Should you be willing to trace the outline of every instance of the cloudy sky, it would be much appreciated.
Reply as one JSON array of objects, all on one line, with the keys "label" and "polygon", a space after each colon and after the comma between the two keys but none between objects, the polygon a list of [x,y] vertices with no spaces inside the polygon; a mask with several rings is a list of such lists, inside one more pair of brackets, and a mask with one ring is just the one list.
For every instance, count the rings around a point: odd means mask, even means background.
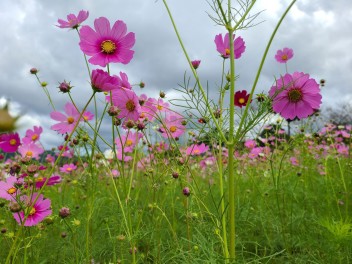
[{"label": "cloudy sky", "polygon": [[[122,71],[127,73],[132,84],[145,81],[146,85],[143,91],[136,87],[137,94],[146,93],[150,96],[157,96],[160,90],[165,91],[169,100],[179,95],[172,89],[182,82],[184,73],[188,68],[162,1],[146,0],[77,0],[73,1],[65,0],[50,1],[46,0],[0,0],[0,22],[2,26],[0,36],[0,105],[10,99],[12,111],[21,114],[21,135],[34,125],[40,125],[44,127],[43,143],[47,146],[55,146],[61,142],[61,137],[49,128],[54,123],[49,116],[52,109],[45,94],[28,70],[33,67],[39,68],[40,79],[49,83],[48,87],[57,110],[62,110],[68,99],[67,95],[58,92],[58,83],[64,80],[70,81],[73,86],[72,95],[81,108],[91,93],[88,76],[83,57],[78,45],[79,40],[76,31],[55,27],[58,18],[66,19],[68,13],[78,14],[79,10],[89,10],[89,17],[84,24],[92,26],[95,18],[105,16],[113,23],[117,20],[123,20],[127,25],[129,31],[135,32],[136,39],[134,59],[127,65],[113,65],[111,69],[114,74]],[[275,61],[274,56],[277,50],[286,47],[293,48],[295,56],[288,64],[289,72],[300,71],[308,73],[319,82],[322,78],[326,79],[326,85],[323,89],[323,106],[333,106],[342,102],[352,100],[352,54],[349,50],[352,46],[352,2],[348,0],[298,0],[279,30],[273,43],[263,70],[257,92],[268,91],[275,77],[285,73],[285,67]],[[201,59],[201,65],[198,71],[204,84],[208,81],[210,89],[215,97],[220,82],[222,61],[215,49],[214,38],[216,34],[225,33],[224,29],[209,18],[208,14],[215,15],[206,0],[169,0],[169,5],[191,59]],[[246,51],[237,62],[237,72],[240,76],[237,89],[250,89],[262,55],[269,37],[281,15],[290,2],[285,0],[258,0],[252,14],[263,11],[255,22],[263,22],[252,28],[235,33],[242,36],[246,43]]]}]

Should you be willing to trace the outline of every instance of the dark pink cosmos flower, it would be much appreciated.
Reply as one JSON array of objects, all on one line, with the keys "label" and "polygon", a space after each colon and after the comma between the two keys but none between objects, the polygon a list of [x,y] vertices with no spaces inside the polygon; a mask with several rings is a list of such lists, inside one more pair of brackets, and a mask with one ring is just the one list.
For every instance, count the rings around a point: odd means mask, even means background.
[{"label": "dark pink cosmos flower", "polygon": [[[25,226],[32,226],[36,225],[43,220],[48,216],[52,214],[52,210],[50,209],[51,205],[51,203],[50,199],[44,199],[43,195],[41,193],[39,196],[36,202],[34,204],[35,198],[36,200],[37,195],[35,192],[32,197],[33,198],[31,198],[27,196],[22,196],[21,199],[23,201],[24,211],[20,211],[19,213],[14,213],[13,215],[18,224],[22,224],[25,219],[24,225]],[[28,216],[25,221],[26,214]]]},{"label": "dark pink cosmos flower", "polygon": [[276,61],[280,63],[285,63],[290,59],[292,58],[294,54],[293,55],[293,50],[289,48],[285,48],[282,50],[278,50],[275,56]]},{"label": "dark pink cosmos flower", "polygon": [[119,79],[115,76],[110,76],[110,74],[100,69],[96,69],[92,71],[92,75],[91,80],[92,89],[97,92],[107,92],[117,88],[119,84]]},{"label": "dark pink cosmos flower", "polygon": [[42,187],[47,180],[47,182],[46,186],[49,186],[54,185],[60,183],[62,179],[61,178],[59,175],[52,175],[48,180],[48,182],[46,177],[41,177],[39,176],[34,178],[35,182],[36,189],[37,188],[42,188]]},{"label": "dark pink cosmos flower", "polygon": [[197,69],[199,66],[201,62],[201,60],[195,60],[191,61],[191,63],[194,69]]},{"label": "dark pink cosmos flower", "polygon": [[79,112],[76,110],[75,106],[71,103],[66,103],[65,107],[65,111],[66,115],[62,114],[61,112],[55,111],[54,111],[50,113],[50,117],[54,120],[58,121],[60,122],[56,124],[52,126],[51,125],[51,129],[63,134],[72,132],[76,124],[79,120],[79,116],[80,116]]},{"label": "dark pink cosmos flower", "polygon": [[16,152],[21,143],[18,133],[9,133],[7,134],[0,134],[0,149],[4,151],[4,152],[11,153]]},{"label": "dark pink cosmos flower", "polygon": [[234,96],[234,105],[239,107],[242,108],[242,107],[247,105],[249,98],[250,94],[249,93],[248,95],[246,90],[241,90],[243,91],[237,91]]},{"label": "dark pink cosmos flower", "polygon": [[24,144],[28,144],[32,142],[36,142],[39,141],[40,137],[40,136],[43,131],[42,127],[34,126],[33,129],[34,130],[30,129],[29,128],[26,132],[26,136],[22,139],[22,141]]},{"label": "dark pink cosmos flower", "polygon": [[87,19],[89,15],[89,12],[87,11],[81,10],[77,16],[73,14],[71,14],[67,15],[67,21],[66,21],[62,19],[58,19],[58,21],[59,25],[57,25],[58,27],[63,28],[70,28],[75,29],[79,27],[79,25]]},{"label": "dark pink cosmos flower", "polygon": [[121,89],[114,90],[112,93],[112,103],[120,109],[120,114],[119,112],[118,118],[124,118],[127,120],[131,120],[136,121],[138,120],[140,115],[141,109],[138,96],[136,95],[134,91],[127,89],[119,88]]},{"label": "dark pink cosmos flower", "polygon": [[289,120],[293,120],[296,118],[300,119],[305,118],[314,113],[320,106],[322,98],[320,91],[319,84],[313,79],[309,78],[309,74],[305,74],[302,72],[296,72],[292,74],[286,74],[276,81],[276,86],[272,86],[269,92],[269,96],[273,99],[272,106],[274,111],[279,114],[284,118]]},{"label": "dark pink cosmos flower", "polygon": [[80,40],[79,44],[82,51],[89,56],[93,56],[88,60],[92,64],[104,67],[109,63],[121,63],[126,64],[130,62],[133,57],[134,51],[131,49],[135,43],[135,36],[133,32],[127,33],[127,28],[125,23],[119,20],[115,22],[112,28],[110,27],[110,23],[107,18],[103,17],[94,20],[94,24],[95,32],[90,26],[83,26],[80,30]]},{"label": "dark pink cosmos flower", "polygon": [[[229,35],[230,34],[226,33],[224,39],[221,34],[216,35],[214,42],[215,42],[217,50],[221,55],[225,59],[230,57],[230,46]],[[240,58],[242,54],[245,50],[246,48],[245,43],[241,37],[239,37],[235,38],[235,35],[233,35],[234,43],[234,55],[235,59],[236,59]]]}]

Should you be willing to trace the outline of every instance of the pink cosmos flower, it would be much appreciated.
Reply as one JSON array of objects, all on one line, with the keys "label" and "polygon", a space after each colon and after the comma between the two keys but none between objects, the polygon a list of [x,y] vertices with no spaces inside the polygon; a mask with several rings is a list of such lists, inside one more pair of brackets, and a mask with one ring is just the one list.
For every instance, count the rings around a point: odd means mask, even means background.
[{"label": "pink cosmos flower", "polygon": [[61,168],[60,166],[60,171],[64,173],[67,173],[68,174],[77,169],[77,166],[72,163],[70,164],[64,164]]},{"label": "pink cosmos flower", "polygon": [[18,133],[10,133],[6,134],[0,134],[0,149],[4,151],[4,152],[11,153],[16,152],[18,148],[21,143]]},{"label": "pink cosmos flower", "polygon": [[131,90],[132,88],[131,84],[129,83],[127,74],[123,72],[119,72],[120,76],[114,76],[118,78],[119,82],[118,87],[121,88],[127,89]]},{"label": "pink cosmos flower", "polygon": [[299,166],[299,162],[297,158],[295,157],[290,157],[290,159],[289,159],[291,164],[294,166]]},{"label": "pink cosmos flower", "polygon": [[134,51],[130,50],[135,43],[135,36],[133,32],[127,33],[127,28],[124,22],[119,20],[115,22],[112,28],[110,27],[110,23],[107,18],[103,17],[94,20],[94,24],[95,32],[90,26],[83,26],[80,30],[80,40],[79,44],[82,51],[88,56],[92,56],[89,60],[90,63],[104,67],[109,63],[121,63],[126,64],[130,62],[133,57]]},{"label": "pink cosmos flower", "polygon": [[26,135],[22,140],[23,143],[28,144],[28,143],[35,142],[39,141],[40,137],[41,134],[43,130],[42,127],[33,126],[33,130],[29,129],[26,131]]},{"label": "pink cosmos flower", "polygon": [[273,100],[272,106],[274,111],[279,114],[286,119],[292,120],[296,118],[300,119],[305,118],[314,113],[320,106],[322,97],[320,93],[320,89],[318,83],[313,79],[309,79],[309,74],[305,74],[302,72],[296,72],[292,74],[287,74],[279,79],[277,81],[276,86],[272,86],[269,92],[270,96]]},{"label": "pink cosmos flower", "polygon": [[179,138],[185,131],[185,127],[182,123],[183,119],[180,115],[173,113],[167,115],[163,122],[163,126],[160,127],[160,132],[162,132],[162,136],[165,138],[169,138],[170,137],[175,138]]},{"label": "pink cosmos flower", "polygon": [[58,21],[59,25],[57,25],[58,27],[63,28],[70,28],[75,29],[79,27],[79,25],[87,19],[89,15],[89,12],[87,11],[81,10],[77,16],[73,14],[71,14],[67,15],[67,21],[60,19],[58,19]]},{"label": "pink cosmos flower", "polygon": [[117,106],[120,110],[120,114],[119,112],[118,118],[124,118],[127,120],[131,120],[136,121],[139,119],[141,108],[139,104],[139,100],[137,95],[136,95],[134,91],[128,89],[124,89],[122,88],[120,89],[114,90],[112,93],[112,101],[115,106]]},{"label": "pink cosmos flower", "polygon": [[44,199],[43,195],[41,193],[39,196],[36,202],[34,203],[35,200],[37,196],[36,192],[32,197],[31,199],[27,196],[23,196],[20,198],[24,201],[25,211],[21,211],[18,213],[14,213],[13,215],[18,224],[22,224],[25,218],[26,213],[28,216],[25,221],[24,226],[32,226],[36,225],[43,220],[48,216],[52,214],[52,210],[50,209],[51,205],[51,203],[50,199]]},{"label": "pink cosmos flower", "polygon": [[92,112],[86,111],[85,111],[82,116],[83,120],[86,122],[92,120],[94,118],[94,114],[90,113]]},{"label": "pink cosmos flower", "polygon": [[251,149],[257,146],[257,144],[255,140],[251,139],[252,140],[248,140],[244,143],[245,147],[249,148],[250,149]]},{"label": "pink cosmos flower", "polygon": [[199,145],[197,144],[193,144],[189,146],[186,150],[186,154],[189,156],[190,155],[200,155],[208,151],[209,147],[207,146],[203,143]]},{"label": "pink cosmos flower", "polygon": [[59,123],[52,126],[51,125],[51,129],[56,131],[62,134],[69,133],[71,133],[79,119],[80,114],[78,112],[75,107],[72,103],[66,103],[65,107],[65,111],[66,115],[62,114],[61,112],[55,111],[51,112],[50,115],[51,118],[57,121],[59,121]]},{"label": "pink cosmos flower", "polygon": [[[142,94],[139,98],[139,102],[141,106],[140,119],[142,121],[148,121],[152,122],[155,118],[155,115],[157,111],[157,106],[155,105],[156,99],[152,98],[146,98],[148,97],[144,94]],[[154,99],[155,101],[152,100]]]},{"label": "pink cosmos flower", "polygon": [[294,54],[292,49],[288,48],[284,48],[283,50],[278,50],[275,56],[276,61],[280,63],[285,63],[290,59],[292,58]]},{"label": "pink cosmos flower", "polygon": [[40,154],[42,154],[44,151],[44,149],[35,143],[32,142],[28,144],[22,144],[18,149],[18,151],[21,155],[23,157],[33,158],[38,159]]},{"label": "pink cosmos flower", "polygon": [[120,151],[128,152],[132,152],[134,148],[138,143],[139,141],[143,136],[143,134],[142,133],[134,132],[136,133],[130,132],[126,135],[122,135],[121,138],[116,138],[115,143],[117,145],[117,149]]},{"label": "pink cosmos flower", "polygon": [[107,92],[117,88],[119,83],[119,79],[115,76],[109,76],[111,75],[107,72],[100,69],[96,69],[92,71],[91,81],[92,89],[97,92]]},{"label": "pink cosmos flower", "polygon": [[[225,36],[223,39],[222,34],[220,34],[216,35],[214,42],[215,42],[217,50],[221,55],[224,59],[225,59],[230,57],[230,46],[229,35],[227,32]],[[241,37],[239,37],[235,38],[235,35],[233,35],[234,43],[234,55],[235,59],[236,59],[240,58],[242,54],[245,50],[246,48],[245,43]]]},{"label": "pink cosmos flower", "polygon": [[2,198],[11,201],[15,201],[16,195],[20,194],[19,193],[19,191],[17,187],[16,188],[17,178],[14,176],[10,176],[4,181],[0,181],[0,198]]},{"label": "pink cosmos flower", "polygon": [[249,93],[248,95],[246,90],[241,90],[243,91],[237,91],[234,96],[234,105],[239,107],[242,108],[242,107],[247,105],[249,98],[250,94]]}]

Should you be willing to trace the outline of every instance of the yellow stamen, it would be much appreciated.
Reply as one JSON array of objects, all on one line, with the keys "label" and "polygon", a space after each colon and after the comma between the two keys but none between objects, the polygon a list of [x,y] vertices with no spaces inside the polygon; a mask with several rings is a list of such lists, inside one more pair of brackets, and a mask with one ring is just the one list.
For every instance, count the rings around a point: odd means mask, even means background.
[{"label": "yellow stamen", "polygon": [[12,187],[6,191],[8,192],[6,193],[11,194],[13,194],[18,190],[14,187]]},{"label": "yellow stamen", "polygon": [[116,46],[114,42],[110,40],[106,40],[101,43],[101,51],[106,54],[111,54],[115,52],[116,48]]},{"label": "yellow stamen", "polygon": [[175,126],[171,126],[170,128],[170,132],[174,133],[175,132],[177,131],[177,127]]},{"label": "yellow stamen", "polygon": [[13,146],[17,144],[17,143],[16,139],[12,139],[8,142],[11,143],[9,144]]},{"label": "yellow stamen", "polygon": [[131,112],[135,110],[136,107],[134,102],[132,100],[128,100],[126,103],[126,109]]},{"label": "yellow stamen", "polygon": [[32,151],[27,151],[26,154],[27,157],[32,157],[33,153]]},{"label": "yellow stamen", "polygon": [[32,142],[33,141],[37,140],[39,136],[37,134],[33,134],[35,135],[32,135],[31,140],[32,138]]},{"label": "yellow stamen", "polygon": [[132,145],[133,143],[134,142],[130,139],[127,139],[125,145],[128,147]]},{"label": "yellow stamen", "polygon": [[285,54],[284,55],[283,54],[281,58],[283,59],[281,60],[287,60],[288,58],[286,54]]},{"label": "yellow stamen", "polygon": [[29,215],[32,215],[36,213],[36,209],[33,207],[30,212]]},{"label": "yellow stamen", "polygon": [[244,104],[245,103],[245,99],[244,98],[240,98],[239,101],[240,104]]},{"label": "yellow stamen", "polygon": [[67,117],[67,122],[70,124],[74,123],[74,118],[72,116],[68,116],[70,117]]}]

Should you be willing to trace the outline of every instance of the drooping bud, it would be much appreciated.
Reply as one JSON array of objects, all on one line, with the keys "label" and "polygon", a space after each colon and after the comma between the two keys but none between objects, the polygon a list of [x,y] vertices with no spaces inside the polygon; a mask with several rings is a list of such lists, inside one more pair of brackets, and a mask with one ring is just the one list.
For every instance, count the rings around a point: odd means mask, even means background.
[{"label": "drooping bud", "polygon": [[31,68],[30,71],[30,73],[36,75],[38,72],[37,68]]},{"label": "drooping bud", "polygon": [[59,87],[58,85],[59,90],[63,93],[66,93],[70,91],[73,86],[70,85],[70,82],[62,81],[64,82],[59,83]]}]

